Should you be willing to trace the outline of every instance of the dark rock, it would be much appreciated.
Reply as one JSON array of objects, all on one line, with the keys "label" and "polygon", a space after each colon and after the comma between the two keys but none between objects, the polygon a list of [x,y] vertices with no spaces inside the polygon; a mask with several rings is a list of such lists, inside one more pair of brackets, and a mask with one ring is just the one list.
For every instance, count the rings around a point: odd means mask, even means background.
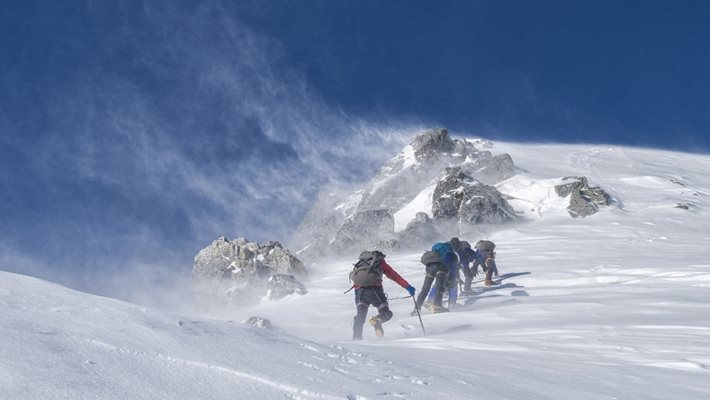
[{"label": "dark rock", "polygon": [[467,141],[451,139],[446,129],[440,128],[420,132],[407,148],[380,168],[377,174],[363,192],[361,200],[357,206],[357,211],[380,209],[398,210],[409,202],[448,166],[460,164],[467,160],[474,160],[480,157],[490,157],[490,152],[482,152],[475,148],[473,144]]},{"label": "dark rock", "polygon": [[685,209],[683,210],[688,210],[694,205],[691,203],[677,203],[677,205],[673,208]]},{"label": "dark rock", "polygon": [[414,149],[414,153],[417,160],[425,160],[437,157],[443,153],[452,153],[456,148],[456,144],[450,137],[447,129],[443,128],[436,128],[420,133],[411,144]]},{"label": "dark rock", "polygon": [[386,243],[392,241],[394,236],[394,219],[389,210],[370,210],[357,213],[351,218],[345,221],[336,234],[332,247],[337,253],[348,253],[361,251],[363,249],[385,249]]},{"label": "dark rock", "polygon": [[434,219],[457,219],[460,223],[473,224],[492,224],[510,222],[518,219],[514,210],[495,187],[484,184],[472,178],[458,167],[447,168],[445,176],[439,181],[433,195],[433,205],[432,210]]},{"label": "dark rock", "polygon": [[192,274],[193,289],[198,306],[206,309],[219,308],[229,305],[247,304],[259,300],[267,291],[267,281],[274,275],[283,274],[305,276],[307,272],[302,262],[294,256],[278,242],[270,241],[260,244],[250,242],[243,238],[230,241],[224,237],[220,237],[198,253],[195,258]]},{"label": "dark rock", "polygon": [[437,241],[442,235],[434,221],[427,213],[422,212],[418,212],[413,220],[408,223],[405,229],[397,234],[397,248],[417,248]]},{"label": "dark rock", "polygon": [[262,328],[267,329],[272,327],[271,322],[267,319],[260,317],[256,316],[252,316],[242,322],[244,323],[258,328]]},{"label": "dark rock", "polygon": [[426,212],[418,212],[413,220],[408,223],[404,231],[419,231],[424,230],[426,231],[432,229],[434,225],[433,221]]},{"label": "dark rock", "polygon": [[509,154],[503,153],[503,154],[492,156],[481,157],[469,162],[462,164],[462,171],[468,175],[486,184],[495,184],[511,177],[517,174],[518,172],[513,162],[512,158]]},{"label": "dark rock", "polygon": [[277,241],[269,241],[262,243],[259,247],[259,255],[264,259],[260,260],[271,270],[271,274],[291,274],[306,275],[307,271],[303,263]]},{"label": "dark rock", "polygon": [[570,196],[570,204],[567,208],[569,213],[572,217],[585,217],[594,214],[599,211],[599,206],[610,206],[613,202],[613,198],[599,187],[590,187],[586,177],[564,177],[563,180],[568,182],[555,186],[556,193],[561,197],[565,197]]},{"label": "dark rock", "polygon": [[267,283],[267,292],[266,297],[270,300],[278,300],[292,294],[296,294],[303,295],[307,293],[306,287],[292,275],[278,274],[271,276]]}]

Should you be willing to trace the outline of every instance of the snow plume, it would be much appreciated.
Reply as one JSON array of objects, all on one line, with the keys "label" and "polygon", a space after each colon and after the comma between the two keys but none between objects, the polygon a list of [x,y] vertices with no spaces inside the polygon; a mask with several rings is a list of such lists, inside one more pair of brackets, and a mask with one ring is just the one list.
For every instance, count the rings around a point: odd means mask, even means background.
[{"label": "snow plume", "polygon": [[[251,241],[286,240],[323,186],[361,181],[373,174],[376,167],[402,147],[418,127],[383,117],[364,119],[321,101],[298,71],[285,69],[281,64],[279,43],[256,33],[240,21],[236,13],[218,1],[194,7],[186,3],[145,3],[141,9],[127,10],[121,6],[111,12],[114,23],[106,24],[94,44],[79,43],[75,33],[64,32],[69,47],[95,46],[101,49],[97,56],[85,60],[65,82],[51,81],[37,112],[47,123],[37,127],[31,144],[20,137],[25,133],[18,128],[12,146],[26,157],[24,167],[41,190],[17,183],[14,205],[28,199],[38,202],[37,209],[20,208],[3,211],[3,217],[12,214],[33,215],[26,220],[7,218],[17,234],[5,237],[16,253],[27,254],[45,264],[46,278],[62,281],[61,274],[82,276],[74,286],[93,292],[108,293],[135,300],[134,295],[112,286],[115,282],[128,283],[135,293],[155,293],[151,285],[156,280],[171,284],[181,279],[161,279],[171,275],[188,276],[195,252],[220,235],[245,236]],[[91,22],[103,27],[108,11],[91,7],[86,11]],[[41,232],[44,246],[32,247],[24,239]],[[146,288],[134,281],[145,276]]]},{"label": "snow plume", "polygon": [[[74,112],[82,114],[90,113],[90,128],[80,132],[80,171],[84,176],[115,184],[133,194],[139,188],[154,191],[170,206],[182,205],[189,210],[192,224],[206,226],[209,234],[229,220],[231,226],[248,225],[251,233],[259,238],[271,237],[298,221],[317,190],[325,183],[367,178],[378,164],[400,148],[414,130],[392,121],[366,121],[325,104],[308,89],[307,83],[297,73],[277,68],[279,44],[258,36],[230,16],[228,11],[217,3],[199,9],[190,17],[172,6],[146,6],[145,15],[148,34],[158,40],[144,42],[142,37],[129,35],[123,38],[137,49],[135,62],[152,78],[167,81],[174,89],[159,89],[175,95],[158,98],[148,90],[124,79],[104,75],[86,85]],[[195,210],[192,204],[184,204],[184,195],[205,200],[209,208]],[[215,207],[222,210],[213,216]]]}]

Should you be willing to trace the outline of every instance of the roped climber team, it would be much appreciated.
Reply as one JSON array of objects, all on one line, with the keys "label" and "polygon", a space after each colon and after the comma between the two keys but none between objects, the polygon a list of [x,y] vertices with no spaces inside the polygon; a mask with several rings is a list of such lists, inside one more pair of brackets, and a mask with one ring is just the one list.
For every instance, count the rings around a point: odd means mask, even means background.
[{"label": "roped climber team", "polygon": [[[489,240],[479,240],[473,248],[467,241],[462,241],[455,237],[446,242],[438,242],[422,255],[421,261],[425,268],[425,278],[411,315],[417,315],[422,307],[434,313],[446,312],[455,309],[458,296],[459,270],[464,273],[463,294],[471,294],[471,286],[480,266],[485,274],[484,286],[488,287],[499,284],[492,279],[499,276],[495,258],[495,244]],[[361,340],[367,311],[371,305],[378,309],[378,314],[370,318],[369,322],[374,327],[376,336],[381,337],[385,334],[381,324],[391,319],[393,315],[389,308],[386,294],[383,289],[382,282],[383,274],[407,290],[412,298],[415,294],[415,289],[390,266],[385,261],[385,255],[377,250],[362,252],[350,275],[352,285],[351,289],[355,289],[355,301],[357,312],[353,324],[353,340]],[[444,293],[448,293],[448,309],[442,305]]]}]

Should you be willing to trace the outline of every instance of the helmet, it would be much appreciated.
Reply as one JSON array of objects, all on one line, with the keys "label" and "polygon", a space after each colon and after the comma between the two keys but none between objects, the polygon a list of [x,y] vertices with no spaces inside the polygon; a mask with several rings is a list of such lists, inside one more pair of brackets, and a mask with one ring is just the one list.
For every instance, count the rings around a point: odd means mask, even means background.
[{"label": "helmet", "polygon": [[455,237],[452,237],[449,242],[454,249],[454,250],[458,250],[460,246],[460,242],[459,238]]}]

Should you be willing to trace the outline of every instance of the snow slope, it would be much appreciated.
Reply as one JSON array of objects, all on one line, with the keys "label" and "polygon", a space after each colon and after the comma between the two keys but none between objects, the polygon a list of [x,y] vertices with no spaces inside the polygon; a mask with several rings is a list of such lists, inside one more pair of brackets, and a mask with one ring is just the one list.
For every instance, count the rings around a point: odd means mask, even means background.
[{"label": "snow slope", "polygon": [[[212,319],[171,314],[77,292],[31,278],[0,272],[0,398],[15,399],[235,399],[327,398],[388,399],[709,399],[710,395],[710,225],[708,217],[710,186],[710,156],[621,147],[494,143],[494,152],[508,152],[524,172],[497,185],[526,219],[526,223],[481,228],[479,238],[490,238],[498,244],[498,265],[504,277],[499,287],[487,289],[476,283],[476,294],[459,300],[454,313],[422,316],[428,334],[422,337],[418,319],[408,315],[413,306],[405,291],[389,280],[385,285],[395,317],[385,325],[386,339],[377,341],[367,325],[364,342],[349,341],[354,307],[352,293],[344,294],[352,260],[339,260],[313,267],[308,295],[269,302]],[[584,219],[571,219],[554,193],[554,180],[565,175],[584,175],[614,196],[618,204]],[[388,262],[418,289],[423,280],[418,254],[388,254]],[[269,318],[277,328],[270,330],[249,327],[237,322],[253,314]],[[679,203],[688,204],[688,210],[674,207]],[[422,201],[408,208],[411,215]]]},{"label": "snow slope", "polygon": [[[0,271],[0,329],[1,335],[0,398],[7,399],[337,399],[384,396],[387,391],[412,394],[411,385],[424,387],[416,398],[428,398],[435,393],[434,387],[422,386],[426,372],[419,366],[393,363],[380,357],[332,344],[319,344],[275,330],[256,328],[230,321],[191,318],[147,309],[120,301],[81,293],[32,278]],[[445,376],[434,380],[444,385],[451,383]]]}]

